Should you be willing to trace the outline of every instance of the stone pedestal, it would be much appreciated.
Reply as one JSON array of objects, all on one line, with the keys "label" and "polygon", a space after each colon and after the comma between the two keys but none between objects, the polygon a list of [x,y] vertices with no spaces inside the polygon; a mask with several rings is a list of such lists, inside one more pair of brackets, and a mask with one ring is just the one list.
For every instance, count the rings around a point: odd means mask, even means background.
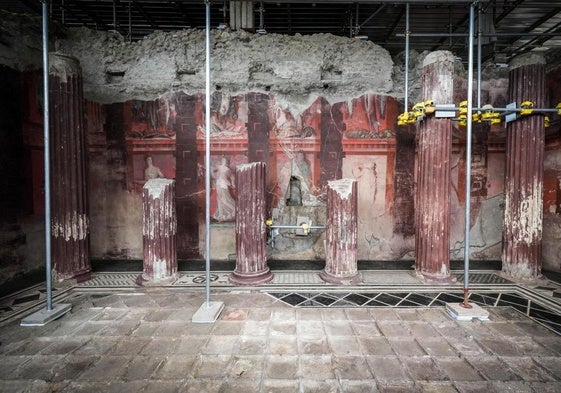
[{"label": "stone pedestal", "polygon": [[49,57],[50,143],[50,172],[51,228],[53,271],[53,280],[61,282],[68,279],[85,280],[89,278],[91,271],[89,256],[89,216],[87,194],[87,167],[86,132],[84,120],[84,105],[80,64],[76,59],[51,52]]},{"label": "stone pedestal", "polygon": [[[422,275],[427,281],[436,282],[448,282],[453,280],[450,271],[450,189],[451,185],[450,172],[452,141],[452,125],[450,119],[429,116],[420,123],[418,130],[418,161],[417,184],[415,199],[415,219],[416,227],[415,250],[415,268],[418,274]],[[454,58],[451,52],[444,51],[438,51],[429,54],[424,61],[422,79],[422,100],[433,99],[435,103],[444,104],[453,103],[453,86]]]},{"label": "stone pedestal", "polygon": [[[543,114],[534,114],[527,116],[521,116],[515,121],[508,124],[507,131],[505,193],[505,210],[503,236],[502,270],[506,275],[520,279],[534,279],[541,275],[541,255],[543,220],[543,168],[545,131]],[[516,102],[518,107],[525,100],[532,101],[537,108],[544,108],[546,95],[545,82],[545,59],[532,53],[517,58],[510,64],[509,81],[509,102]]]},{"label": "stone pedestal", "polygon": [[327,189],[327,217],[326,240],[326,265],[320,276],[324,281],[335,284],[353,284],[361,282],[357,264],[358,236],[358,223],[357,214],[358,210],[357,181],[353,179],[342,179],[328,182]]},{"label": "stone pedestal", "polygon": [[143,187],[143,274],[137,278],[137,284],[146,286],[155,285],[163,285],[173,283],[178,277],[177,268],[176,231],[175,180],[159,178],[148,180]]},{"label": "stone pedestal", "polygon": [[236,168],[236,188],[237,192],[236,207],[236,268],[229,278],[230,282],[237,285],[257,285],[270,281],[273,277],[267,264],[266,245],[266,204],[265,197],[266,167],[264,162],[255,162],[250,164],[240,165]]}]

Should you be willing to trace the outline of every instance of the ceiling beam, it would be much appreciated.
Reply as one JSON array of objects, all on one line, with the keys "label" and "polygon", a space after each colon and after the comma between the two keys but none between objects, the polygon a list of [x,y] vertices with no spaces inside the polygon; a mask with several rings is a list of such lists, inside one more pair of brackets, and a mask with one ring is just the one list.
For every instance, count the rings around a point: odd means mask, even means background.
[{"label": "ceiling beam", "polygon": [[516,0],[510,7],[506,9],[498,16],[494,19],[495,26],[498,26],[499,22],[507,16],[513,11],[521,4],[526,0]]},{"label": "ceiling beam", "polygon": [[150,24],[153,29],[159,29],[158,25],[154,20],[144,9],[139,3],[133,0],[132,5],[139,11],[146,21]]},{"label": "ceiling beam", "polygon": [[383,40],[384,43],[388,43],[387,42],[394,34],[395,29],[405,14],[405,9],[402,8],[397,17],[391,25],[386,35]]},{"label": "ceiling beam", "polygon": [[177,1],[168,1],[169,5],[170,4],[181,14],[185,21],[187,25],[191,26],[195,25],[190,15],[184,8],[183,4]]},{"label": "ceiling beam", "polygon": [[[529,33],[540,26],[544,23],[546,22],[554,16],[561,12],[561,8],[556,8],[546,14],[535,22],[530,26],[523,30],[523,33]],[[513,44],[520,39],[523,38],[522,35],[520,35],[507,41],[507,43],[511,45]]]},{"label": "ceiling beam", "polygon": [[[96,12],[92,11],[90,7],[82,2],[78,1],[69,1],[64,7],[65,10],[73,14],[72,10],[70,9],[70,5],[73,5],[88,16],[93,22],[97,28],[104,30],[109,30],[109,26],[103,22],[103,20],[99,18]],[[84,22],[80,22],[84,24]]]},{"label": "ceiling beam", "polygon": [[[561,21],[554,26],[545,31],[546,35],[539,35],[518,47],[510,53],[513,55],[517,55],[526,52],[532,48],[530,47],[536,46],[540,46],[547,41],[552,38],[551,34],[559,34],[561,37]],[[535,34],[540,34],[539,32]]]},{"label": "ceiling beam", "polygon": [[38,14],[42,14],[42,10],[37,1],[21,0],[21,3],[34,12]]}]

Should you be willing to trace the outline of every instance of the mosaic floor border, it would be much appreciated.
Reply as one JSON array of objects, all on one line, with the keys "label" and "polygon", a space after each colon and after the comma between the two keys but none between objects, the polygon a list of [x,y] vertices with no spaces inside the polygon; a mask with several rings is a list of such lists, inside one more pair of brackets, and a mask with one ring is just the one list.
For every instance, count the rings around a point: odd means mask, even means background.
[{"label": "mosaic floor border", "polygon": [[[385,285],[391,285],[395,283],[413,285],[426,285],[421,279],[406,271],[367,271],[361,271],[362,282],[356,286]],[[277,285],[290,286],[312,285],[317,286],[330,286],[318,276],[320,271],[287,270],[289,271],[274,271],[273,280],[262,286],[273,286]],[[90,280],[76,285],[81,288],[94,287],[137,287],[136,282],[139,272],[98,272]],[[513,283],[493,272],[471,272],[469,282],[473,285],[492,285],[511,284]],[[204,286],[206,281],[206,272],[180,272],[180,278],[168,286],[180,287],[187,286]],[[216,271],[210,273],[210,281],[213,286],[235,287],[227,280],[231,272]],[[456,273],[458,286],[464,279],[464,273]]]},{"label": "mosaic floor border", "polygon": [[[216,291],[233,290],[259,290],[293,306],[304,307],[414,307],[441,306],[446,300],[457,301],[462,292],[463,272],[453,272],[457,278],[457,282],[442,286],[428,285],[409,271],[361,271],[362,283],[358,285],[341,287],[328,284],[319,278],[319,271],[274,271],[274,279],[269,283],[256,287],[236,287],[228,281],[229,271],[217,271],[210,274],[212,288]],[[510,293],[519,293],[532,307],[514,303],[514,309],[527,308],[525,314],[538,320],[553,321],[552,329],[561,333],[561,322],[554,317],[561,315],[561,298],[555,297],[553,292],[558,292],[561,285],[548,279],[527,289],[502,277],[494,271],[471,271],[470,276],[470,286],[473,300],[486,306],[496,306],[500,304],[492,304],[492,299],[502,298]],[[140,272],[98,272],[88,281],[62,288],[53,287],[53,302],[67,302],[78,301],[82,294],[96,292],[108,294],[118,291],[133,291],[144,290],[135,283]],[[46,302],[44,282],[0,299],[0,326],[44,307]],[[206,283],[206,272],[180,272],[179,280],[167,287],[190,289],[204,288]],[[295,305],[292,299],[303,299]]]}]

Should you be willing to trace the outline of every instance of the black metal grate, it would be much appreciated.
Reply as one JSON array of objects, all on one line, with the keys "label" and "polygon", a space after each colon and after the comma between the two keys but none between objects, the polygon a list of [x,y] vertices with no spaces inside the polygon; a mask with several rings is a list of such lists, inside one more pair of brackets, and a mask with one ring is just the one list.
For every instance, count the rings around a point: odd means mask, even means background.
[{"label": "black metal grate", "polygon": [[[331,292],[327,291],[315,292],[300,292],[278,291],[266,293],[285,303],[295,307],[327,307],[331,308],[340,307],[441,307],[448,303],[459,302],[463,301],[463,294],[459,292],[391,292],[387,291],[381,292]],[[483,307],[512,307],[533,319],[547,326],[561,335],[561,315],[546,307],[515,292],[496,292],[488,293],[470,293],[470,302]]]}]

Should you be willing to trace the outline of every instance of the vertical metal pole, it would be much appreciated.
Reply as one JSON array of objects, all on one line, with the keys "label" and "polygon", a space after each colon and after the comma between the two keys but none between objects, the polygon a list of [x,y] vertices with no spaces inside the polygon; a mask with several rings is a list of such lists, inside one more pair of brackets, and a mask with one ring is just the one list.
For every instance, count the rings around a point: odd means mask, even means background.
[{"label": "vertical metal pole", "polygon": [[46,265],[46,307],[47,311],[52,311],[52,292],[51,253],[51,216],[50,193],[50,156],[49,127],[49,73],[48,50],[48,14],[47,1],[42,1],[42,38],[43,60],[43,99],[44,103],[43,107],[44,135],[44,181],[45,195],[44,199],[45,207],[45,243]]},{"label": "vertical metal pole", "polygon": [[259,29],[262,30],[264,29],[264,6],[262,1],[260,4],[259,12],[260,20],[259,25]]},{"label": "vertical metal pole", "polygon": [[470,225],[471,169],[471,156],[472,134],[473,92],[473,70],[474,18],[474,3],[470,3],[469,24],[468,62],[467,104],[467,116],[466,139],[466,181],[465,204],[465,233],[464,256],[464,299],[462,306],[468,308],[472,307],[468,304],[469,284],[469,266],[470,232]]},{"label": "vertical metal pole", "polygon": [[132,42],[132,2],[133,1],[129,0],[128,7],[128,15],[129,39],[129,43]]},{"label": "vertical metal pole", "polygon": [[359,3],[356,3],[355,20],[355,27],[353,36],[357,36],[360,28],[359,25]]},{"label": "vertical metal pole", "polygon": [[410,12],[409,7],[409,3],[406,3],[406,15],[405,38],[405,77],[404,100],[404,111],[408,111],[408,90],[409,68],[409,42],[410,34],[409,27],[410,29],[409,22]]},{"label": "vertical metal pole", "polygon": [[116,0],[113,0],[113,29],[116,33],[117,29],[116,14]]},{"label": "vertical metal pole", "polygon": [[477,7],[478,15],[478,22],[477,45],[477,102],[477,108],[481,108],[481,88],[482,68],[481,70],[482,64],[482,41],[481,43],[482,35],[482,22],[481,5],[482,4],[478,3]]},{"label": "vertical metal pole", "polygon": [[349,7],[349,38],[352,38],[353,36],[353,17],[351,9]]},{"label": "vertical metal pole", "polygon": [[210,142],[210,130],[211,126],[210,109],[211,102],[210,97],[210,1],[206,0],[205,2],[206,8],[206,68],[205,115],[205,122],[206,126],[205,133],[205,214],[206,241],[205,242],[206,290],[206,302],[207,308],[210,308],[210,228]]}]

